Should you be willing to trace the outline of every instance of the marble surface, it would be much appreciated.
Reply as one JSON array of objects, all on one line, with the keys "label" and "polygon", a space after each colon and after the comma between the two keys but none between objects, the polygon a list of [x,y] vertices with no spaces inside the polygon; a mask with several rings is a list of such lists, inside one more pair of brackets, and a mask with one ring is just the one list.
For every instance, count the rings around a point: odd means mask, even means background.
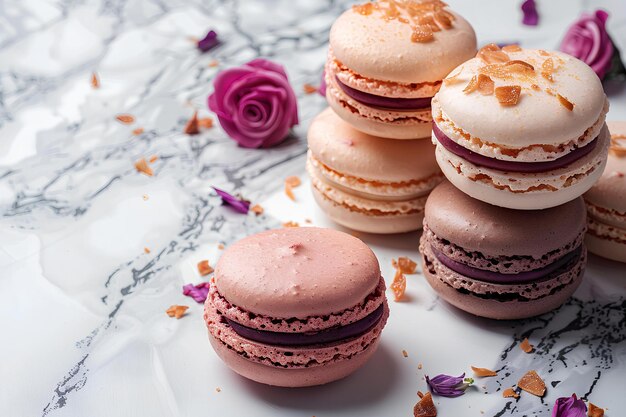
[{"label": "marble surface", "polygon": [[[226,245],[246,235],[290,220],[332,226],[313,204],[306,182],[296,190],[297,203],[282,194],[282,180],[288,175],[304,176],[305,134],[309,120],[326,106],[322,97],[302,92],[304,83],[319,84],[330,23],[351,3],[344,1],[239,1],[127,0],[79,1],[10,0],[0,3],[0,326],[4,334],[0,349],[0,416],[356,416],[411,415],[417,390],[425,390],[424,374],[469,372],[470,365],[499,369],[499,377],[480,381],[465,396],[455,399],[435,398],[441,416],[548,416],[555,398],[575,393],[609,409],[606,416],[622,416],[626,409],[623,383],[626,372],[626,267],[591,256],[585,283],[564,307],[543,317],[517,322],[497,322],[472,318],[438,300],[420,275],[409,276],[407,302],[395,303],[379,351],[367,366],[348,379],[322,387],[299,390],[271,388],[248,382],[226,369],[209,347],[200,305],[180,293],[182,284],[201,281],[195,266],[200,259],[218,260],[220,243]],[[183,126],[196,108],[204,117],[212,78],[222,68],[242,63],[261,55],[285,64],[298,97],[301,122],[290,139],[274,149],[258,151],[238,148],[217,126],[194,137],[182,133]],[[626,51],[626,11],[622,1],[540,0],[541,27],[521,27],[517,0],[450,1],[476,28],[480,43],[520,41],[524,46],[555,48],[566,26],[583,11],[602,6],[611,11],[610,31],[621,49]],[[385,277],[392,278],[391,258],[404,255],[417,259],[417,232],[400,236],[360,235],[378,254]],[[519,401],[501,398],[501,389],[513,385],[527,369],[536,369],[548,382],[548,393],[543,400],[524,394]],[[239,215],[221,204],[210,185],[238,192],[267,208],[261,217]],[[626,119],[626,94],[623,83],[606,85],[611,103],[610,119]],[[201,55],[188,38],[201,36],[211,27],[225,40],[219,48]],[[153,178],[135,172],[133,161],[157,154]],[[191,306],[182,320],[171,319],[163,311],[173,304]],[[536,347],[534,354],[524,354],[516,344],[527,336]],[[117,113],[130,113],[137,119],[130,127],[114,120]],[[100,76],[100,89],[92,89],[89,78],[94,70]],[[134,128],[144,128],[142,135],[132,135]]]}]

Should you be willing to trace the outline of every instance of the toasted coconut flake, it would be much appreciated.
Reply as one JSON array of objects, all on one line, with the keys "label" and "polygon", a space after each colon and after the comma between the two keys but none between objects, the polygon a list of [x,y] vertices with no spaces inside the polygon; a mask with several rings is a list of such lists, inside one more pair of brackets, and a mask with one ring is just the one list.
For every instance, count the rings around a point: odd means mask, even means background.
[{"label": "toasted coconut flake", "polygon": [[405,274],[415,274],[417,266],[417,263],[413,261],[407,257],[399,257],[398,260],[392,259],[392,266],[397,270]]},{"label": "toasted coconut flake", "polygon": [[477,83],[477,89],[480,94],[485,95],[493,95],[495,85],[493,81],[489,76],[482,74],[478,74]]},{"label": "toasted coconut flake", "polygon": [[134,123],[135,119],[135,117],[129,114],[118,114],[117,116],[116,114],[116,119],[120,122],[124,124],[130,124]]},{"label": "toasted coconut flake", "polygon": [[91,78],[91,85],[93,89],[97,89],[100,87],[100,83],[99,78],[96,72],[93,72]]},{"label": "toasted coconut flake", "polygon": [[195,135],[200,133],[198,122],[197,111],[195,111],[192,117],[189,119],[184,128],[184,133],[188,135]]},{"label": "toasted coconut flake", "polygon": [[530,353],[533,351],[534,347],[529,341],[528,338],[525,338],[519,345],[520,349],[521,349],[526,353]]},{"label": "toasted coconut flake", "polygon": [[502,50],[506,52],[518,52],[522,50],[522,49],[519,45],[515,44],[510,44],[512,45],[506,45],[502,47]]},{"label": "toasted coconut flake", "polygon": [[177,305],[173,305],[168,309],[166,310],[166,314],[167,313],[169,317],[174,317],[177,319],[179,319],[184,316],[186,311],[189,307],[187,306]]},{"label": "toasted coconut flake", "polygon": [[603,417],[604,415],[604,409],[597,406],[590,402],[589,403],[588,412],[587,416],[592,417]]},{"label": "toasted coconut flake", "polygon": [[499,102],[503,106],[512,106],[516,105],[519,101],[520,96],[521,92],[521,87],[517,85],[511,86],[503,86],[495,88],[495,95]]},{"label": "toasted coconut flake", "polygon": [[263,207],[258,204],[253,205],[250,210],[257,216],[263,214],[264,210]]},{"label": "toasted coconut flake", "polygon": [[202,260],[197,264],[197,268],[199,273],[201,276],[205,276],[210,274],[214,272],[214,268],[211,267],[208,260]]},{"label": "toasted coconut flake", "polygon": [[559,94],[557,94],[558,99],[561,105],[562,105],[569,111],[573,111],[574,108],[574,104],[566,98],[563,96]]},{"label": "toasted coconut flake", "polygon": [[518,398],[521,396],[512,388],[507,388],[503,391],[502,396],[505,398]]},{"label": "toasted coconut flake", "polygon": [[437,417],[437,411],[432,399],[432,396],[430,392],[425,393],[414,407],[414,417]]},{"label": "toasted coconut flake", "polygon": [[546,386],[543,380],[539,376],[535,370],[528,371],[518,382],[517,386],[521,389],[529,393],[539,397],[544,397],[546,390]]},{"label": "toasted coconut flake", "polygon": [[137,161],[136,161],[134,165],[137,171],[144,174],[148,176],[153,176],[154,174],[153,170],[152,169],[148,164],[144,157],[142,158]]},{"label": "toasted coconut flake", "polygon": [[404,274],[398,269],[395,274],[394,279],[390,287],[394,295],[394,299],[396,302],[401,301],[404,296],[406,288],[406,278]]},{"label": "toasted coconut flake", "polygon": [[473,76],[470,80],[468,84],[466,86],[463,91],[465,94],[469,94],[475,91],[477,88],[478,87],[477,76]]},{"label": "toasted coconut flake", "polygon": [[144,128],[137,128],[132,131],[132,134],[136,136],[140,135],[144,132]]},{"label": "toasted coconut flake", "polygon": [[434,39],[434,35],[432,30],[429,26],[423,25],[417,25],[412,27],[411,41],[415,43],[425,43],[430,42]]},{"label": "toasted coconut flake", "polygon": [[487,368],[483,368],[471,366],[471,368],[474,373],[477,377],[490,377],[497,376],[497,372],[489,369]]},{"label": "toasted coconut flake", "polygon": [[287,221],[282,224],[282,226],[287,228],[290,227],[299,227],[299,223],[298,223],[294,221]]},{"label": "toasted coconut flake", "polygon": [[499,63],[504,63],[510,60],[509,56],[504,52],[495,44],[491,43],[482,47],[478,52],[476,56],[488,64]]}]

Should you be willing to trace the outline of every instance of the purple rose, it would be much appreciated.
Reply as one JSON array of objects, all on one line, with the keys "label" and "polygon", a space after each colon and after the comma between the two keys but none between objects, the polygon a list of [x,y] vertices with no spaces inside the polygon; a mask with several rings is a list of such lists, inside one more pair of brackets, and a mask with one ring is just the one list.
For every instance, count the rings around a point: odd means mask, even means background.
[{"label": "purple rose", "polygon": [[578,399],[574,393],[571,397],[562,397],[557,399],[555,403],[554,407],[552,411],[552,417],[586,417],[587,408],[583,400]]},{"label": "purple rose", "polygon": [[242,147],[251,148],[270,147],[279,143],[285,139],[291,127],[298,123],[297,104],[294,92],[288,81],[287,74],[282,66],[264,59],[255,59],[241,66],[220,72],[214,80],[214,93],[209,96],[208,103],[210,109],[215,112],[223,129]]},{"label": "purple rose", "polygon": [[606,22],[609,16],[607,12],[603,10],[597,10],[594,15],[583,14],[581,18],[569,28],[560,46],[560,50],[581,60],[590,66],[596,73],[602,80],[611,66],[614,49],[612,42],[606,30]]}]

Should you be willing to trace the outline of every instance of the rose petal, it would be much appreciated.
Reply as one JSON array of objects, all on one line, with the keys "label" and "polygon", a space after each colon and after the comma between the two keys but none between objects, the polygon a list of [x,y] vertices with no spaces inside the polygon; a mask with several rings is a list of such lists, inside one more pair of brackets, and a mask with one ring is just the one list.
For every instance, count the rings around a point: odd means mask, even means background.
[{"label": "rose petal", "polygon": [[206,52],[212,49],[217,46],[220,42],[217,34],[214,30],[210,30],[205,36],[205,37],[197,42],[197,46],[202,52]]},{"label": "rose petal", "polygon": [[207,281],[196,285],[190,283],[183,286],[183,294],[192,298],[199,303],[204,303],[208,295],[210,285]]},{"label": "rose petal", "polygon": [[555,403],[554,407],[552,411],[552,417],[586,417],[587,408],[583,400],[577,399],[576,395],[573,393],[571,397],[562,397],[557,399]]},{"label": "rose petal", "polygon": [[222,190],[215,187],[212,187],[221,198],[224,203],[230,206],[237,211],[243,214],[247,214],[250,206],[250,202],[243,200],[239,199],[236,197]]},{"label": "rose petal", "polygon": [[465,390],[470,384],[464,384],[465,373],[457,377],[441,374],[436,376],[431,379],[427,376],[425,376],[426,381],[431,391],[435,394],[447,397],[457,397],[465,393]]},{"label": "rose petal", "polygon": [[521,7],[523,14],[522,24],[530,26],[534,26],[538,25],[539,17],[536,7],[535,0],[526,0],[522,3]]}]

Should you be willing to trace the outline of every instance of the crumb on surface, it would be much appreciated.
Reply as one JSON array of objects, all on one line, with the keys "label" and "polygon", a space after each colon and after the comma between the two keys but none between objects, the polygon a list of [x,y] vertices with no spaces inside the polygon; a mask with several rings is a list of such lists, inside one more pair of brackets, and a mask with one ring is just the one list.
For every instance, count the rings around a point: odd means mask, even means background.
[{"label": "crumb on surface", "polygon": [[407,358],[408,356],[408,352],[406,350],[402,350],[402,353],[403,357]]}]

